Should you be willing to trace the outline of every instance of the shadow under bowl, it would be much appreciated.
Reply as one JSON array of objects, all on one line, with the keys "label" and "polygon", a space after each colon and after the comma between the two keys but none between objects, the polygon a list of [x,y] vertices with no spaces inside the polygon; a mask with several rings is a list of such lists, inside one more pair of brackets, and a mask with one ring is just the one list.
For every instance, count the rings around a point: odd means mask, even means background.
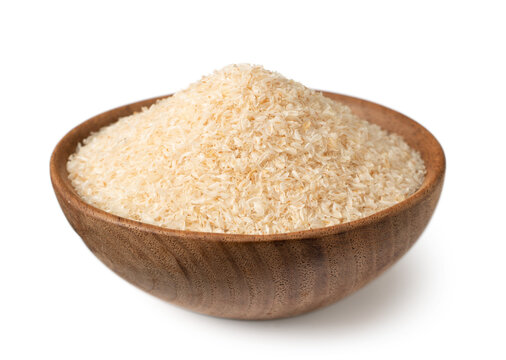
[{"label": "shadow under bowl", "polygon": [[370,216],[344,224],[318,229],[283,234],[265,235],[239,235],[172,230],[119,217],[96,208],[84,202],[71,185],[66,167],[67,160],[81,141],[95,131],[156,102],[160,97],[129,104],[100,114],[84,122],[65,135],[55,148],[50,161],[50,175],[57,199],[67,219],[91,251],[105,264],[122,278],[153,295],[190,310],[214,316],[239,319],[268,319],[294,316],[328,305],[354,292],[379,275],[401,257],[419,237],[432,216],[442,190],[445,168],[445,158],[441,146],[431,133],[411,119],[393,110],[365,100],[323,91],[326,96],[349,106],[355,114],[391,132],[401,135],[410,146],[419,151],[425,163],[427,174],[421,187],[404,201]]}]

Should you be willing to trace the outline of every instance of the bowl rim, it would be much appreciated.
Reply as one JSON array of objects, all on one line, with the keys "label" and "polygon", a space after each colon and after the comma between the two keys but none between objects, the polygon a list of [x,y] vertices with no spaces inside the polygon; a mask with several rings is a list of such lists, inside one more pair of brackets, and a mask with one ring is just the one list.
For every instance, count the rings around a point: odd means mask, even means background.
[{"label": "bowl rim", "polygon": [[[105,211],[85,202],[76,192],[68,178],[63,178],[57,162],[65,151],[64,147],[82,128],[100,116],[104,116],[117,110],[147,102],[155,102],[159,100],[173,95],[174,94],[165,95],[134,102],[111,109],[94,116],[81,123],[65,134],[53,150],[50,161],[50,175],[54,190],[67,203],[87,216],[109,223],[133,230],[147,232],[174,238],[184,238],[196,240],[235,242],[283,241],[319,238],[338,234],[350,231],[379,222],[390,216],[394,216],[415,206],[428,196],[444,178],[446,163],[444,152],[440,144],[432,134],[416,121],[399,112],[374,102],[333,92],[317,90],[328,96],[334,95],[354,101],[364,102],[401,117],[399,121],[406,121],[415,131],[419,131],[430,144],[431,148],[431,158],[423,158],[427,171],[426,175],[420,187],[411,195],[402,201],[368,216],[348,222],[326,227],[285,233],[267,234],[245,234],[206,232],[172,229],[125,218]],[[79,144],[86,137],[78,139]],[[428,166],[429,159],[433,166]],[[68,160],[68,156],[63,158]]]}]

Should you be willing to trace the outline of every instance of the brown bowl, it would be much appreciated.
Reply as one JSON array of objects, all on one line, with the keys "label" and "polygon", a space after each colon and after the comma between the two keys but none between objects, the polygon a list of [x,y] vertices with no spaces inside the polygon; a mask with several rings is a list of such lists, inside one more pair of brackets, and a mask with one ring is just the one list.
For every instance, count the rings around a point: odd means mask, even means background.
[{"label": "brown bowl", "polygon": [[76,149],[77,144],[91,133],[160,99],[154,98],[119,107],[91,118],[69,132],[56,146],[50,161],[50,174],[56,196],[67,219],[92,252],[113,271],[134,285],[162,299],[194,311],[215,316],[240,319],[267,319],[293,316],[326,306],[354,292],[379,275],[401,257],[419,237],[432,216],[442,190],[445,168],[445,157],[440,144],[426,129],[406,116],[378,104],[347,96],[325,92],[324,95],[348,105],[359,116],[379,125],[387,130],[401,135],[409,145],[419,151],[426,165],[427,175],[420,189],[404,201],[365,218],[332,227],[276,235],[241,235],[197,232],[173,230],[142,223],[112,215],[85,203],[74,190],[68,178],[66,167],[67,159]]}]

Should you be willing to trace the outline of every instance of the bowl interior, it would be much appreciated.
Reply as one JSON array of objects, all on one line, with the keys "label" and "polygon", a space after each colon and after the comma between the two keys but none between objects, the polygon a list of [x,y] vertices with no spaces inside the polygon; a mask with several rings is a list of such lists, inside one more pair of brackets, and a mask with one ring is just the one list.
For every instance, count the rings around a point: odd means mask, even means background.
[{"label": "bowl interior", "polygon": [[282,234],[256,235],[208,233],[168,229],[123,218],[107,213],[84,202],[75,191],[69,179],[66,164],[69,156],[74,153],[78,144],[92,132],[112,123],[123,117],[139,111],[161,99],[171,95],[149,99],[119,107],[98,115],[84,122],[73,129],[58,143],[52,155],[50,166],[51,177],[55,190],[67,201],[87,215],[101,218],[109,222],[119,224],[139,230],[174,236],[182,236],[186,238],[204,238],[208,240],[229,241],[266,241],[311,238],[341,233],[403,211],[416,204],[420,201],[443,179],[445,170],[445,158],[441,146],[431,133],[419,124],[406,116],[384,106],[364,100],[344,95],[327,92],[323,92],[324,95],[349,106],[356,115],[378,125],[387,131],[400,134],[410,146],[420,152],[421,156],[425,163],[427,174],[420,188],[413,194],[402,202],[364,218],[350,222],[329,227]]}]

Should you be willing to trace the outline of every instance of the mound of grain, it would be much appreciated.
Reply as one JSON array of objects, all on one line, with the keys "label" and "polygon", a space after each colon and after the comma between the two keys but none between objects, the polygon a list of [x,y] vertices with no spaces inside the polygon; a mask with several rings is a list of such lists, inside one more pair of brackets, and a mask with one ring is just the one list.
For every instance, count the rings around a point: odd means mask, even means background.
[{"label": "mound of grain", "polygon": [[139,113],[126,117],[88,137],[70,158],[67,166],[73,186],[86,202],[113,214],[147,223],[175,229],[199,231],[253,234],[271,234],[318,228],[343,223],[369,215],[405,199],[421,185],[425,171],[420,155],[408,146],[401,138],[353,115],[349,108],[276,73],[252,65],[231,65],[204,78],[169,98],[160,101]]}]

